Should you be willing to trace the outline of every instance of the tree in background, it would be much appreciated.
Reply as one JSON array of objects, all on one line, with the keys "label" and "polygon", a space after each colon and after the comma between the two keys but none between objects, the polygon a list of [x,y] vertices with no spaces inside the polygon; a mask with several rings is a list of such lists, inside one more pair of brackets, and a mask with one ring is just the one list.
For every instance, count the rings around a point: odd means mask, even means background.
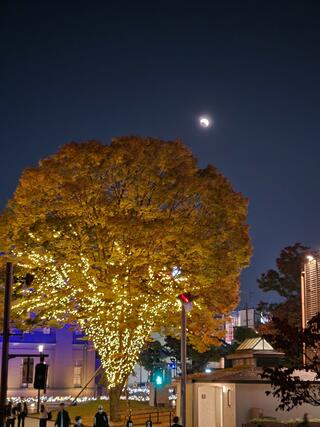
[{"label": "tree in background", "polygon": [[[219,361],[219,359],[225,355],[226,347],[222,342],[224,340],[220,339],[220,345],[210,346],[206,351],[202,352],[197,351],[197,349],[190,345],[187,345],[187,353],[188,359],[187,370],[188,374],[202,372],[205,368],[208,363],[212,361]],[[173,337],[167,336],[165,339],[165,344],[164,346],[167,351],[169,356],[174,357],[179,362],[181,358],[181,340]]]},{"label": "tree in background", "polygon": [[164,366],[166,362],[166,358],[167,358],[169,354],[166,348],[157,340],[153,341],[146,342],[140,354],[138,361],[140,365],[144,367],[146,371],[152,371],[155,366],[163,365]]},{"label": "tree in background", "polygon": [[[218,361],[223,357],[234,352],[236,349],[245,339],[257,337],[257,333],[254,329],[245,327],[236,327],[232,344],[226,343],[222,337],[218,339],[220,343],[219,345],[212,345],[205,352],[200,352],[191,345],[187,345],[187,351],[188,359],[187,370],[188,374],[203,372],[203,371],[209,362]],[[177,361],[178,365],[181,358],[181,339],[170,336],[166,336],[164,346],[158,341],[153,341],[146,344],[139,358],[139,363],[148,371],[158,364],[165,364],[167,359],[167,358],[174,357]]]},{"label": "tree in background", "polygon": [[24,171],[14,195],[0,218],[0,237],[1,247],[19,268],[35,276],[32,285],[21,290],[20,296],[13,306],[15,316],[27,322],[31,315],[38,325],[78,325],[92,342],[98,352],[106,374],[110,397],[111,419],[116,420],[116,410],[122,388],[151,332],[161,328],[176,331],[180,321],[180,307],[175,296],[188,290],[199,296],[188,319],[188,342],[202,352],[217,342],[217,336],[222,333],[219,320],[212,313],[227,313],[238,303],[239,275],[242,268],[248,264],[251,253],[247,223],[247,201],[241,194],[234,192],[229,182],[212,166],[200,170],[191,152],[179,141],[167,142],[150,138],[123,137],[115,139],[109,147],[95,141],[67,144],[56,154],[41,161],[38,166]]},{"label": "tree in background", "polygon": [[[303,256],[308,248],[296,242],[294,245],[286,247],[281,251],[279,258],[276,259],[277,270],[272,269],[262,274],[258,280],[259,288],[265,292],[276,292],[282,301],[278,303],[271,303],[261,302],[258,308],[268,316],[269,320],[267,323],[259,328],[259,333],[265,336],[268,341],[275,347],[276,341],[274,338],[279,332],[278,328],[279,320],[284,320],[294,327],[301,327],[301,265]],[[301,357],[301,349],[299,349],[295,357]],[[277,348],[280,350],[286,350],[283,348]],[[277,319],[276,323],[273,319]]]},{"label": "tree in background", "polygon": [[[278,409],[285,410],[289,410],[301,404],[306,403],[316,406],[320,405],[320,392],[319,383],[314,382],[320,380],[320,355],[319,351],[320,329],[320,314],[318,314],[308,322],[306,329],[294,325],[285,319],[274,318],[274,322],[278,333],[274,338],[275,347],[284,349],[286,356],[286,366],[265,369],[262,376],[263,379],[270,381],[272,388],[267,394],[271,394],[280,401]],[[302,352],[304,357],[296,358],[298,347]],[[307,380],[306,375],[309,377]]]}]

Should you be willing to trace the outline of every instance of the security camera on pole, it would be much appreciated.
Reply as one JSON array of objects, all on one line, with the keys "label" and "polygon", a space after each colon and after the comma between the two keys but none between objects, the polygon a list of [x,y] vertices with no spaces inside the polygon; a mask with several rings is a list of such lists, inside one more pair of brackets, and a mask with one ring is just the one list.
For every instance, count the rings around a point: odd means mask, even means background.
[{"label": "security camera on pole", "polygon": [[186,291],[186,293],[179,294],[178,298],[181,302],[181,308],[182,306],[181,315],[181,410],[180,408],[181,414],[181,419],[182,427],[186,427],[186,381],[187,377],[186,366],[186,356],[187,358],[186,351],[187,347],[186,342],[186,332],[187,322],[186,313],[192,310],[192,301],[197,297]]}]

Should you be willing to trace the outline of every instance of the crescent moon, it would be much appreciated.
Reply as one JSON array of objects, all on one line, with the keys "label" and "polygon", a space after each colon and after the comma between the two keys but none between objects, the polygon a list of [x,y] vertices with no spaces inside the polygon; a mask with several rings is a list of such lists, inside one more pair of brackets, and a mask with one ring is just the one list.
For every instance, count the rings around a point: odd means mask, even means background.
[{"label": "crescent moon", "polygon": [[210,125],[210,120],[206,117],[201,117],[199,120],[201,126],[205,128],[208,128]]}]

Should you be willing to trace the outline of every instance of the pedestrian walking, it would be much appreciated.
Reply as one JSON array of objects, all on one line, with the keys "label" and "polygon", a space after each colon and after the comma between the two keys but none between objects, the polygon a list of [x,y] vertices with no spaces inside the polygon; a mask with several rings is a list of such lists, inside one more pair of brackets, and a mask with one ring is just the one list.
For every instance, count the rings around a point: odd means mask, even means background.
[{"label": "pedestrian walking", "polygon": [[308,415],[306,412],[303,417],[303,419],[302,423],[299,424],[298,427],[309,427],[310,425],[308,417]]},{"label": "pedestrian walking", "polygon": [[28,410],[27,403],[25,402],[23,402],[22,407],[22,411],[21,409],[20,416],[21,426],[19,424],[19,415],[18,418],[18,427],[23,427],[24,427],[25,423],[25,419],[28,415]]},{"label": "pedestrian walking", "polygon": [[109,427],[108,417],[106,412],[103,410],[103,406],[101,404],[98,408],[98,412],[95,414],[94,419],[94,427]]},{"label": "pedestrian walking", "polygon": [[39,418],[39,427],[46,427],[47,423],[47,421],[49,418],[48,412],[44,404],[41,404]]},{"label": "pedestrian walking", "polygon": [[21,418],[22,408],[22,404],[23,403],[19,402],[16,407],[15,409],[16,413],[16,415],[18,422],[18,427],[20,427],[21,423]]},{"label": "pedestrian walking", "polygon": [[76,416],[75,418],[75,422],[74,427],[83,427],[82,420],[81,416]]},{"label": "pedestrian walking", "polygon": [[60,427],[69,427],[70,423],[70,419],[69,414],[64,408],[65,406],[63,402],[61,403],[60,404],[60,409],[57,415],[56,421],[55,422],[55,426]]},{"label": "pedestrian walking", "polygon": [[182,427],[179,423],[179,417],[177,416],[176,415],[173,419],[173,423],[171,427]]},{"label": "pedestrian walking", "polygon": [[15,425],[16,412],[16,408],[14,408],[11,401],[7,404],[5,412],[6,418],[6,427],[14,427]]}]

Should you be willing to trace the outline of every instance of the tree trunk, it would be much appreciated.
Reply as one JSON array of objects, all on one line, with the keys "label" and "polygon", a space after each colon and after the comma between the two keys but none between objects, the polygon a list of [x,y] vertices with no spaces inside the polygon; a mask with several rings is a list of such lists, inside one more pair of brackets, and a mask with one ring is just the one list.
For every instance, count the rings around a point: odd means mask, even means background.
[{"label": "tree trunk", "polygon": [[120,421],[120,405],[119,405],[121,393],[123,387],[124,386],[120,385],[119,386],[109,389],[109,393],[110,413],[110,420],[113,421]]}]

